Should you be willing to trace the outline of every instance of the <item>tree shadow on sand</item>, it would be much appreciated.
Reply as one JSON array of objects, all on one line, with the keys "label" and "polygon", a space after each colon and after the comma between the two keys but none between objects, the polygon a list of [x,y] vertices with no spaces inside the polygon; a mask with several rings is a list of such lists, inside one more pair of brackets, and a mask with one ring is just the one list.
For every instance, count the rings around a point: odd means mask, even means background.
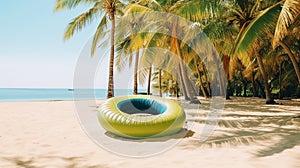
[{"label": "tree shadow on sand", "polygon": [[[72,157],[54,156],[40,156],[37,158],[32,158],[28,159],[20,157],[12,157],[2,158],[5,160],[11,163],[15,164],[15,166],[27,168],[38,168],[42,166],[37,166],[37,163],[41,163],[41,161],[49,160],[52,162],[55,160],[63,161],[64,163],[64,168],[75,168],[79,167],[92,168],[99,168],[99,167],[103,168],[107,168],[109,166],[105,165],[84,165],[83,163],[79,163],[83,160],[82,159],[81,157]],[[48,164],[47,166],[49,166]]]},{"label": "tree shadow on sand", "polygon": [[280,153],[287,149],[290,149],[298,145],[300,145],[300,132],[299,130],[291,129],[282,129],[278,128],[273,132],[279,135],[280,135],[281,139],[280,141],[276,143],[271,146],[266,146],[265,149],[260,150],[257,152],[257,156],[261,157],[270,156],[277,153]]},{"label": "tree shadow on sand", "polygon": [[[225,112],[221,117],[218,123],[218,126],[211,136],[203,142],[198,139],[191,140],[182,146],[184,148],[196,148],[200,146],[213,147],[235,146],[244,145],[251,145],[256,144],[262,147],[254,152],[256,156],[261,157],[271,156],[275,154],[280,153],[286,150],[294,147],[300,145],[300,123],[299,112],[290,110],[288,106],[265,106],[260,109],[256,106],[252,112],[250,109],[254,105],[248,102],[248,106],[245,102],[244,104],[239,103],[239,107],[232,104],[238,104],[237,102],[233,102],[224,110]],[[211,123],[206,118],[200,117],[194,117],[189,119],[189,122],[195,122],[202,125]],[[272,109],[276,109],[276,111],[272,111]],[[245,110],[245,106],[248,110]]]},{"label": "tree shadow on sand", "polygon": [[[264,148],[256,151],[256,156],[261,157],[270,156],[277,153],[280,153],[287,149],[290,149],[300,144],[300,133],[299,129],[294,129],[284,128],[273,126],[275,127],[268,127],[269,131],[257,129],[245,130],[239,130],[225,131],[223,132],[219,131],[219,135],[208,138],[205,142],[201,143],[201,145],[212,147],[232,146],[245,145],[250,145],[254,143],[259,143]],[[275,136],[279,140],[272,141]]]}]

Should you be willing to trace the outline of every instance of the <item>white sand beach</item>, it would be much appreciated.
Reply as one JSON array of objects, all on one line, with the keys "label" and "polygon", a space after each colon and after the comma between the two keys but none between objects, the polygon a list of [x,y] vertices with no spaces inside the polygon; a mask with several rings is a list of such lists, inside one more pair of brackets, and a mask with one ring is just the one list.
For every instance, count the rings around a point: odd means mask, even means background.
[{"label": "white sand beach", "polygon": [[[167,167],[175,168],[192,167],[272,167],[287,167],[289,168],[300,167],[300,121],[299,117],[300,111],[299,101],[294,101],[296,104],[289,105],[288,102],[283,102],[284,105],[273,105],[269,106],[263,105],[264,99],[254,99],[259,102],[256,106],[252,106],[252,110],[248,108],[249,104],[236,103],[240,100],[233,100],[226,102],[226,107],[218,128],[207,140],[204,144],[199,142],[198,138],[199,132],[192,130],[193,134],[184,138],[175,146],[166,152],[149,157],[137,159],[119,156],[105,150],[94,143],[84,132],[81,128],[75,113],[75,106],[73,101],[54,101],[32,102],[0,102],[0,167],[11,168],[17,167],[46,168],[73,168],[77,167],[98,168],[138,168]],[[195,128],[204,124],[200,117],[188,122],[195,122]],[[201,101],[205,106],[205,100]],[[102,100],[96,103],[101,104]],[[237,109],[244,109],[242,112]]]}]

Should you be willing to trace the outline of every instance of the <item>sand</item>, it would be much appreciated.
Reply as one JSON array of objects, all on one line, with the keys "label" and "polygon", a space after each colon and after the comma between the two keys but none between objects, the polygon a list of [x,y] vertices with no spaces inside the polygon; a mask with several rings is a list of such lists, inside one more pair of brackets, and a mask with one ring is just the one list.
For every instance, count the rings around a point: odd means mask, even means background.
[{"label": "sand", "polygon": [[[293,103],[283,102],[284,105],[263,105],[264,100],[260,99],[247,99],[252,103],[242,103],[241,99],[236,99],[226,102],[225,109],[216,131],[202,144],[199,140],[200,129],[205,123],[205,116],[208,112],[204,110],[200,115],[193,116],[193,109],[187,109],[188,122],[193,124],[193,127],[188,131],[193,132],[184,138],[177,139],[179,143],[170,149],[160,154],[155,155],[151,157],[135,158],[120,156],[107,151],[96,144],[88,137],[82,129],[75,113],[76,108],[73,101],[16,102],[0,102],[0,167],[3,167],[60,168],[64,167],[71,168],[75,167],[124,168],[180,167],[278,167],[300,167],[300,119],[299,121],[300,110],[299,101],[294,101]],[[208,105],[209,101],[202,99],[202,106]],[[159,143],[154,141],[134,142],[137,143]],[[116,138],[119,141],[131,141]],[[98,105],[104,101],[97,101]],[[170,139],[175,138],[171,136]]]}]

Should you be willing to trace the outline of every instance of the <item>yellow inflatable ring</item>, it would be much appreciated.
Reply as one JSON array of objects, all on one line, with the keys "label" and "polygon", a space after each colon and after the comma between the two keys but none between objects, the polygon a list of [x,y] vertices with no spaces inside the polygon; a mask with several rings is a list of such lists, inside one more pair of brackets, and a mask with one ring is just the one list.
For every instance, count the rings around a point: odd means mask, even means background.
[{"label": "yellow inflatable ring", "polygon": [[158,97],[145,95],[133,95],[129,96],[122,96],[111,98],[107,100],[99,107],[98,112],[98,118],[99,122],[104,129],[109,132],[123,137],[140,138],[161,136],[168,135],[175,133],[181,130],[185,122],[186,117],[183,108],[176,102],[172,100],[167,99]]}]

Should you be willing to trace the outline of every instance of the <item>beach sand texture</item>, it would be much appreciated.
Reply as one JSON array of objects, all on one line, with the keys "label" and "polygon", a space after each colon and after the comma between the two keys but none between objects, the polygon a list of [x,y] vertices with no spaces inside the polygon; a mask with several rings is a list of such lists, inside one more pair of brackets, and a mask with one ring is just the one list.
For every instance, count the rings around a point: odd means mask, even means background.
[{"label": "beach sand texture", "polygon": [[[68,101],[20,102],[0,102],[0,167],[4,167],[59,168],[63,167],[70,168],[80,167],[89,168],[117,168],[121,167],[135,168],[170,167],[174,168],[181,167],[289,167],[300,167],[300,101],[282,101],[283,105],[264,105],[264,99],[239,99],[237,98],[226,102],[225,109],[222,114],[222,118],[216,131],[203,143],[199,143],[199,131],[198,127],[202,127],[205,123],[205,119],[206,111],[197,116],[193,116],[193,108],[186,110],[188,122],[195,124],[190,131],[191,134],[182,139],[175,147],[163,153],[151,157],[141,158],[138,159],[118,156],[103,149],[94,143],[84,132],[81,128],[76,116],[74,101]],[[207,105],[210,101],[201,99],[203,106]],[[102,100],[96,103],[101,104]]]}]

